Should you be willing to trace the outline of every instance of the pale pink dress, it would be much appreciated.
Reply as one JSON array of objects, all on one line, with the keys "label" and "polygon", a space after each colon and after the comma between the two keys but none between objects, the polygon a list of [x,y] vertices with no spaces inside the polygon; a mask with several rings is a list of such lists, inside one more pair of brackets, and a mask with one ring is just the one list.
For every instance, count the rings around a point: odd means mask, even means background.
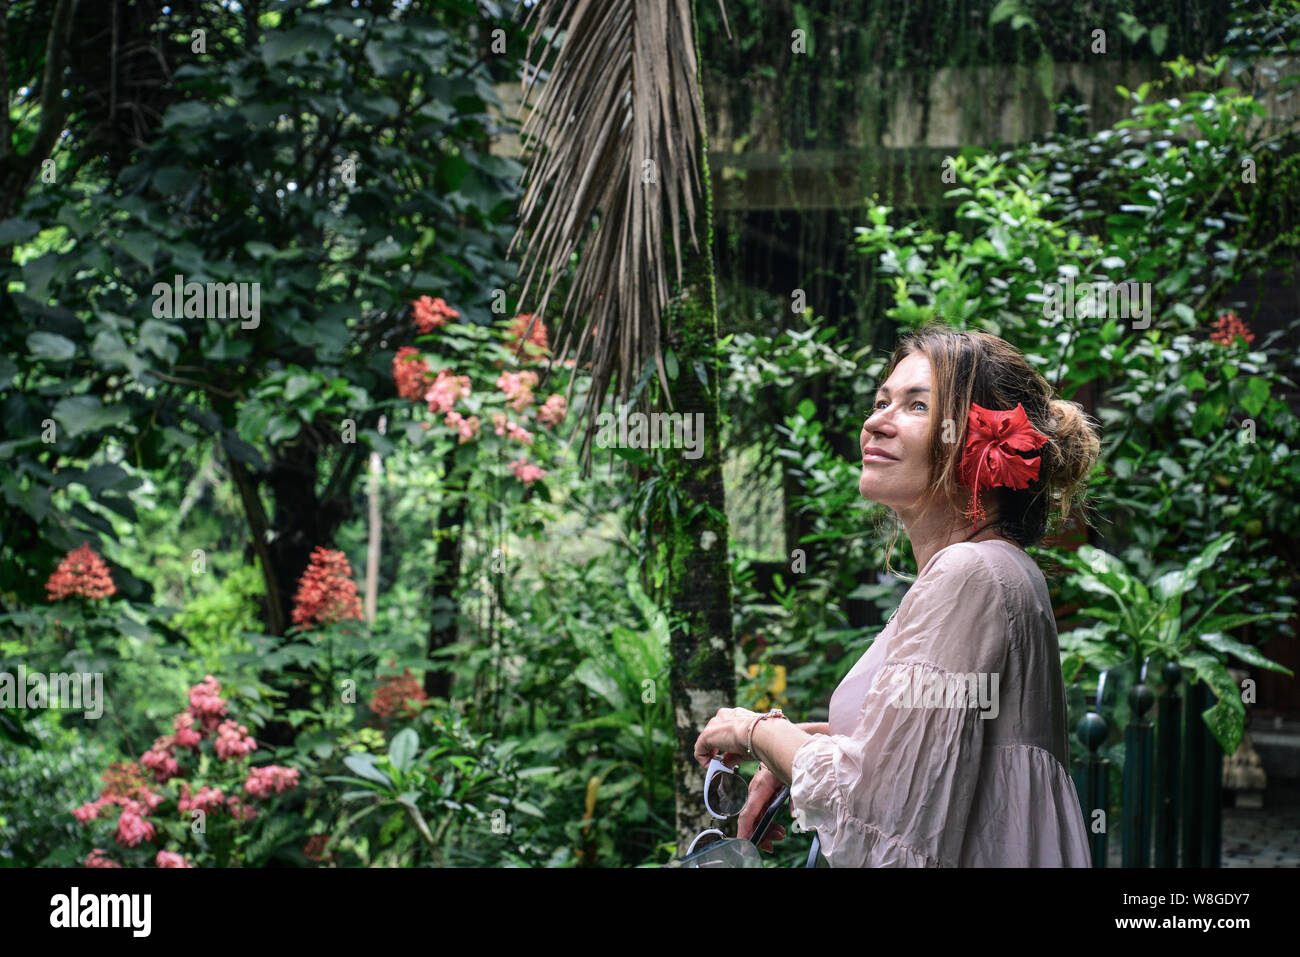
[{"label": "pale pink dress", "polygon": [[[802,825],[818,830],[822,852],[832,866],[899,867],[1091,867],[1084,818],[1068,769],[1067,713],[1055,620],[1045,578],[1032,556],[1006,540],[950,544],[931,557],[908,591],[896,613],[832,695],[828,735],[815,735],[797,750],[793,761],[791,803]],[[972,694],[966,707],[946,689],[963,687],[953,676],[964,675]]]}]

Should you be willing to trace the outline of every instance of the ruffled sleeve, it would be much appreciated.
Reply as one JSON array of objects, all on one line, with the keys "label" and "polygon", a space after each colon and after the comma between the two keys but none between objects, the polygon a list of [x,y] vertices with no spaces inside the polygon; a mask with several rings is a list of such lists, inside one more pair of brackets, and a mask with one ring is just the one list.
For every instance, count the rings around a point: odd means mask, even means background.
[{"label": "ruffled sleeve", "polygon": [[979,780],[985,729],[996,715],[998,683],[1007,658],[1011,627],[999,580],[974,550],[957,544],[942,550],[934,559],[933,573],[917,580],[903,602],[889,650],[866,695],[852,735],[815,735],[798,750],[793,760],[791,798],[796,817],[804,827],[817,829],[823,854],[832,866],[909,867],[957,866]]}]

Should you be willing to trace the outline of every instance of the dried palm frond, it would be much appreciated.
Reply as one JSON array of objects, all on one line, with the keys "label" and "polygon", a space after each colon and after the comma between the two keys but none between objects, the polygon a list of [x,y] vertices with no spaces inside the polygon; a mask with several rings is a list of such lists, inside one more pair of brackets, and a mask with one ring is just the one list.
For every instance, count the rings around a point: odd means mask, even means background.
[{"label": "dried palm frond", "polygon": [[[538,103],[521,131],[532,150],[518,227],[509,252],[526,239],[520,265],[520,303],[540,322],[557,283],[569,273],[573,255],[580,252],[563,311],[574,318],[556,323],[555,357],[572,356],[580,370],[584,354],[591,348],[591,381],[584,412],[588,423],[582,447],[584,469],[588,467],[592,430],[608,389],[616,384],[618,400],[623,403],[652,356],[668,403],[672,405],[661,347],[661,318],[671,296],[666,267],[666,242],[671,242],[678,284],[682,280],[683,221],[696,255],[708,255],[696,237],[696,195],[702,188],[698,150],[704,134],[691,0],[540,0],[525,22],[537,21],[530,34],[523,103],[550,61]],[[536,305],[524,305],[530,293],[538,298]],[[665,207],[671,227],[665,236]]]}]

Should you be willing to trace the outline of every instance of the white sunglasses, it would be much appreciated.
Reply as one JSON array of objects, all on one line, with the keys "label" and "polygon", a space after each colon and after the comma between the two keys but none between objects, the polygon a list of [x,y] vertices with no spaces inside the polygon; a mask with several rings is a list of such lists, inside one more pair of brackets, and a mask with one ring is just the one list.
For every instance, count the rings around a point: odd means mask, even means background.
[{"label": "white sunglasses", "polygon": [[[734,770],[727,765],[716,755],[710,762],[706,774],[704,789],[704,802],[706,810],[713,819],[725,820],[738,814],[746,804],[748,797],[748,783]],[[713,843],[725,839],[723,832],[715,827],[702,831],[691,843],[685,856]]]}]

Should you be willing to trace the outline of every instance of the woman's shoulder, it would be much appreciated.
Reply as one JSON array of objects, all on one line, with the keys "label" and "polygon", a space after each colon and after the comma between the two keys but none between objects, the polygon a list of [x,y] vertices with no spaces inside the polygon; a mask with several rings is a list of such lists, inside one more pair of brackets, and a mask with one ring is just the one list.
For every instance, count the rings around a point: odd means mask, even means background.
[{"label": "woman's shoulder", "polygon": [[892,657],[900,661],[919,660],[950,671],[967,671],[996,668],[1010,641],[1015,597],[1008,594],[1007,573],[993,560],[985,556],[982,543],[954,543],[937,552],[909,591],[898,609],[898,635],[891,643]]}]

